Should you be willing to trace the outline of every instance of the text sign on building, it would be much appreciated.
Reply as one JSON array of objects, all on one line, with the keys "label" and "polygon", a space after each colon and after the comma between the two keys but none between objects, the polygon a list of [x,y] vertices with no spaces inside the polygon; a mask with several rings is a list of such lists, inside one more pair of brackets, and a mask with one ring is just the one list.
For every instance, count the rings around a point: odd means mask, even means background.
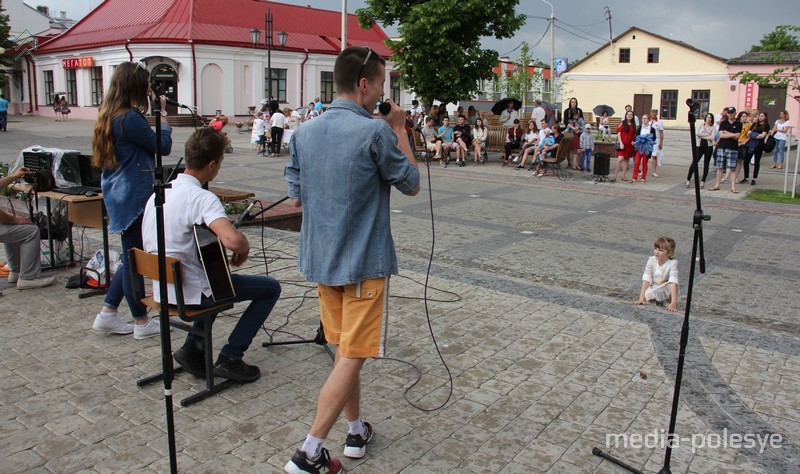
[{"label": "text sign on building", "polygon": [[94,61],[93,57],[77,57],[79,58],[62,59],[62,68],[67,69],[86,68],[94,66]]}]

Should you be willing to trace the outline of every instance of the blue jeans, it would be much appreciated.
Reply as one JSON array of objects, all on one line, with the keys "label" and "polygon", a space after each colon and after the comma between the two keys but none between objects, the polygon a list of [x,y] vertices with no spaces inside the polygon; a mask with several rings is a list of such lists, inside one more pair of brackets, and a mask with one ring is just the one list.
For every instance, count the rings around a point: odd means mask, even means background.
[{"label": "blue jeans", "polygon": [[[242,359],[245,352],[249,347],[254,337],[267,318],[281,294],[281,288],[279,282],[273,278],[268,276],[243,275],[233,274],[231,277],[236,295],[233,302],[252,301],[239,319],[228,339],[228,343],[221,348],[220,353],[234,360]],[[209,307],[215,305],[214,299],[203,295],[199,307]],[[189,333],[185,342],[193,342],[198,345],[202,344],[202,337]],[[204,325],[202,320],[198,320],[193,323],[194,328],[202,330]],[[213,315],[212,320],[217,317]]]},{"label": "blue jeans", "polygon": [[[132,248],[143,249],[143,242],[141,233],[142,221],[143,215],[140,215],[121,235],[122,254],[121,259],[121,265],[112,278],[105,296],[104,305],[109,308],[117,308],[120,304],[124,295],[128,304],[133,318],[138,320],[146,317],[147,308],[136,299],[129,274],[128,265],[128,250]],[[142,277],[137,275],[137,293],[143,295],[144,293],[144,283]]]},{"label": "blue jeans", "polygon": [[590,162],[592,150],[591,149],[587,149],[582,151],[582,156],[580,168],[584,170],[590,170]]},{"label": "blue jeans", "polygon": [[773,162],[777,164],[783,164],[785,159],[785,148],[786,140],[776,139],[776,144],[773,158]]}]

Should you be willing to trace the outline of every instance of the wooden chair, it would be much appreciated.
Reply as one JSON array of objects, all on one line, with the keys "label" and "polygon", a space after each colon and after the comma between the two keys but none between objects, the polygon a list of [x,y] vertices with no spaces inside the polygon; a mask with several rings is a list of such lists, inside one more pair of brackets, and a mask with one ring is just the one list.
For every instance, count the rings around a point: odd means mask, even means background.
[{"label": "wooden chair", "polygon": [[567,179],[568,176],[565,169],[562,169],[561,164],[565,161],[569,151],[569,147],[571,140],[564,137],[560,142],[554,157],[547,157],[542,158],[541,162],[544,166],[546,170],[552,170],[556,177],[563,181]]},{"label": "wooden chair", "polygon": [[[176,305],[169,305],[169,326],[200,336],[203,340],[205,351],[205,364],[206,388],[180,401],[182,406],[188,406],[203,400],[232,386],[235,382],[227,379],[218,384],[214,383],[212,336],[213,316],[220,312],[233,308],[233,303],[221,303],[208,308],[197,309],[188,307],[184,302],[182,283],[182,267],[179,259],[171,257],[166,258],[167,267],[166,272],[167,282],[175,286]],[[149,253],[139,249],[134,248],[129,250],[130,278],[135,281],[138,275],[156,281],[159,277],[158,258],[156,254]],[[137,294],[135,296],[144,305],[158,312],[161,310],[161,304],[155,301],[152,296]],[[163,372],[137,381],[137,386],[143,386],[163,379]],[[194,328],[190,323],[202,318],[204,322],[202,330]],[[175,315],[187,323],[172,320]],[[175,369],[175,374],[184,370],[180,366]],[[133,284],[134,290],[138,286]]]}]

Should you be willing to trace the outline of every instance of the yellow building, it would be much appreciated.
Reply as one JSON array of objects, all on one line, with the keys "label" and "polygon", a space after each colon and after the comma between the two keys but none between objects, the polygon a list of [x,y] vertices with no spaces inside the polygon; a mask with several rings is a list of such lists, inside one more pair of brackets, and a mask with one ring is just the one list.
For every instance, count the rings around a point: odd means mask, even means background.
[{"label": "yellow building", "polygon": [[561,94],[564,102],[562,110],[566,108],[570,97],[576,97],[585,113],[601,103],[614,107],[616,117],[623,117],[625,105],[632,105],[635,113],[640,117],[652,108],[658,109],[666,127],[688,127],[686,99],[690,98],[701,103],[700,120],[706,111],[717,113],[727,105],[728,69],[726,60],[693,47],[685,43],[660,36],[635,27],[632,27],[612,40],[611,44],[605,45],[571,66],[562,76],[563,84]]}]

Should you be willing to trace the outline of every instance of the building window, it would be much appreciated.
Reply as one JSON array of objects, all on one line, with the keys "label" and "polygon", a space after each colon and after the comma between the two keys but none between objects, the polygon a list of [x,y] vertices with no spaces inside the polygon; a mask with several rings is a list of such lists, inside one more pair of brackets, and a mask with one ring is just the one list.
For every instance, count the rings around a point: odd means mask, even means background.
[{"label": "building window", "polygon": [[647,59],[647,63],[659,63],[659,48],[648,48]]},{"label": "building window", "polygon": [[66,77],[66,84],[67,102],[71,105],[77,105],[77,88],[76,69],[65,69]]},{"label": "building window", "polygon": [[92,67],[90,71],[91,85],[91,90],[92,106],[98,106],[101,104],[103,97],[103,78],[102,67]]},{"label": "building window", "polygon": [[390,74],[390,94],[391,100],[397,104],[401,104],[400,100],[401,96],[401,85],[400,76],[397,74]]},{"label": "building window", "polygon": [[323,103],[329,103],[333,101],[336,95],[336,87],[333,78],[333,72],[329,71],[322,71],[320,78],[320,98]]},{"label": "building window", "polygon": [[620,48],[619,51],[619,63],[630,63],[630,48]]},{"label": "building window", "polygon": [[43,71],[45,98],[45,104],[53,104],[54,98],[54,78],[52,70],[45,70]]},{"label": "building window", "polygon": [[710,97],[710,90],[692,90],[691,97],[693,101],[700,104],[699,112],[696,115],[697,118],[703,119],[709,111]]},{"label": "building window", "polygon": [[[280,69],[272,68],[272,99],[281,102],[287,102],[287,82],[286,77],[287,73],[287,69]],[[264,76],[265,78],[265,86],[266,86],[269,79],[269,70],[265,68]],[[269,98],[269,87],[265,87],[264,96]]]},{"label": "building window", "polygon": [[675,120],[677,112],[678,90],[662,90],[661,95],[661,112],[660,110],[661,119],[666,120]]}]

